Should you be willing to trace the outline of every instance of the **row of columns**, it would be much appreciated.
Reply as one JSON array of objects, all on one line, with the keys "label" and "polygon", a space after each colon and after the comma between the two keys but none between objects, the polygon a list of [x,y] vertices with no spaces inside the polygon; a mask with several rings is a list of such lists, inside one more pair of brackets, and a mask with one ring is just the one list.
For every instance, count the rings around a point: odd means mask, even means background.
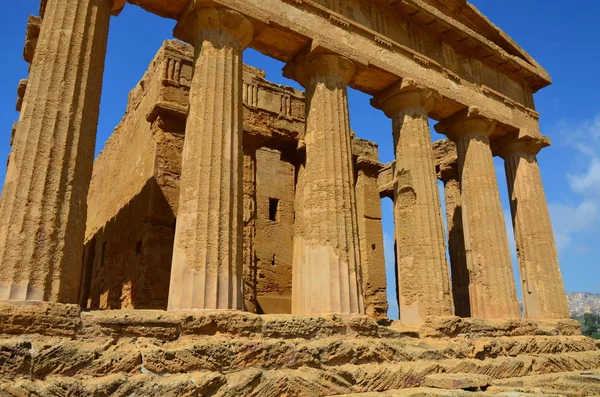
[{"label": "row of columns", "polygon": [[[16,138],[15,154],[2,197],[0,232],[0,300],[76,302],[81,268],[87,192],[90,181],[111,0],[49,0]],[[179,212],[176,228],[169,301],[169,310],[239,310],[243,309],[242,284],[242,167],[242,53],[253,39],[253,22],[235,11],[196,4],[175,29],[178,36],[195,45],[195,71],[190,91],[190,106],[183,156]],[[354,63],[341,56],[314,49],[299,56],[286,67],[286,73],[306,87],[306,130],[304,141],[305,160],[298,169],[296,227],[294,247],[292,311],[303,314],[361,314],[365,312],[346,87],[354,74]],[[401,81],[372,101],[392,119],[397,164],[395,179],[395,214],[399,264],[400,309],[404,323],[421,323],[428,317],[454,314],[441,212],[427,116],[440,97],[435,92],[418,87],[414,82]],[[495,124],[471,109],[436,126],[457,143],[459,160],[457,169],[467,270],[460,285],[468,291],[471,316],[489,318],[511,318],[520,316],[489,140]],[[561,298],[550,302],[544,282],[560,279],[553,238],[535,158],[526,150],[512,150],[508,144],[506,154],[517,237],[527,283],[528,300],[543,316],[564,317]],[[554,256],[543,256],[540,251],[554,249]]]},{"label": "row of columns", "polygon": [[[444,185],[449,247],[453,282],[453,292],[456,314],[463,317],[498,318],[516,318],[520,315],[505,230],[504,218],[502,213],[489,137],[494,130],[495,123],[481,114],[476,108],[470,108],[436,125],[437,132],[446,134],[454,141],[457,160],[441,165],[438,174]],[[570,316],[549,214],[536,154],[550,143],[547,138],[521,131],[494,143],[494,153],[504,158],[518,258],[525,317],[535,319],[562,319]]]}]

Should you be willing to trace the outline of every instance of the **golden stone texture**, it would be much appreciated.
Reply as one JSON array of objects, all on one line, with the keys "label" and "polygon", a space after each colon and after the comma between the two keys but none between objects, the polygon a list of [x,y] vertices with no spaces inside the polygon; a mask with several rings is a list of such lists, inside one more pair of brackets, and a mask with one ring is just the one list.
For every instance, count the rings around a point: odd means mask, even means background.
[{"label": "golden stone texture", "polygon": [[357,314],[364,313],[364,299],[360,274],[360,251],[354,185],[354,173],[349,122],[346,84],[354,73],[354,64],[343,57],[330,54],[311,54],[297,64],[290,64],[291,72],[307,89],[307,102],[306,131],[304,140],[306,157],[300,168],[298,179],[296,230],[294,241],[294,254],[292,296],[292,314],[323,314],[334,313]]},{"label": "golden stone texture", "polygon": [[501,205],[489,137],[495,127],[495,122],[480,115],[478,109],[471,108],[465,112],[435,125],[438,131],[446,134],[456,143],[458,156],[458,166],[460,178],[463,225],[469,275],[469,293],[471,305],[471,316],[478,318],[516,318],[520,316],[503,213]]},{"label": "golden stone texture", "polygon": [[3,191],[0,211],[0,300],[22,301],[39,300],[68,303],[76,303],[78,299],[85,227],[86,201],[92,170],[111,3],[107,0],[48,0],[31,69]]},{"label": "golden stone texture", "polygon": [[[570,320],[536,154],[550,142],[541,134],[533,94],[551,83],[549,75],[534,59],[465,0],[349,1],[319,0],[128,0],[148,11],[178,20],[175,35],[195,47],[172,41],[165,44],[130,97],[126,113],[91,172],[109,19],[123,10],[126,0],[41,0],[39,17],[29,19],[23,54],[32,69],[18,87],[17,109],[22,113],[11,135],[12,148],[0,208],[0,301],[0,337],[0,395],[96,395],[331,396],[469,396],[502,395],[592,396],[600,394],[600,343],[581,336],[580,323]],[[349,124],[347,87],[368,93],[392,120],[396,162],[380,165],[377,145],[354,137]],[[386,319],[386,284],[379,197],[394,197],[401,322]],[[527,319],[520,316],[492,155],[504,157]],[[304,84],[306,93],[267,82],[264,72],[242,65],[242,53],[247,46],[285,63],[284,74]],[[452,282],[450,286],[436,177],[444,182]],[[436,128],[452,140],[431,144],[428,117],[440,121]],[[95,310],[128,308],[165,310]]]},{"label": "golden stone texture", "polygon": [[537,154],[542,147],[549,145],[547,141],[526,136],[504,145],[499,151],[504,160],[511,205],[511,210],[518,255],[523,292],[525,317],[535,319],[569,318],[569,312],[564,285],[558,263],[558,256],[537,158]]},{"label": "golden stone texture", "polygon": [[183,152],[179,212],[176,227],[169,299],[169,310],[203,310],[242,309],[243,305],[241,276],[242,272],[242,183],[243,163],[242,140],[242,52],[252,38],[253,26],[244,16],[229,10],[207,7],[192,10],[179,27],[187,35],[194,38],[196,53],[194,77],[191,84],[189,101],[190,107]]},{"label": "golden stone texture", "polygon": [[428,113],[439,99],[439,95],[431,91],[422,89],[409,80],[390,88],[374,101],[393,120],[393,134],[396,158],[394,179],[395,185],[394,193],[395,233],[397,247],[399,303],[401,320],[406,324],[416,324],[424,322],[428,316],[454,315],[447,260],[445,252],[445,240],[439,195],[431,145],[431,137],[428,119]]},{"label": "golden stone texture", "polygon": [[448,247],[452,278],[452,289],[455,311],[456,315],[462,317],[470,317],[469,276],[466,257],[462,213],[461,191],[458,173],[456,146],[452,141],[447,139],[434,142],[434,155],[438,177],[444,183],[444,194],[448,235]]}]

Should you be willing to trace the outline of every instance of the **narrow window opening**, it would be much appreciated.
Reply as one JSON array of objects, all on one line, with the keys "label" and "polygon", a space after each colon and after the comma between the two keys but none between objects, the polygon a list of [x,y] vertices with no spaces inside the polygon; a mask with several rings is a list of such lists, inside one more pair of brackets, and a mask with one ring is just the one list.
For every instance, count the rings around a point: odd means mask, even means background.
[{"label": "narrow window opening", "polygon": [[274,221],[278,221],[278,213],[279,199],[273,198],[269,198],[269,220]]}]

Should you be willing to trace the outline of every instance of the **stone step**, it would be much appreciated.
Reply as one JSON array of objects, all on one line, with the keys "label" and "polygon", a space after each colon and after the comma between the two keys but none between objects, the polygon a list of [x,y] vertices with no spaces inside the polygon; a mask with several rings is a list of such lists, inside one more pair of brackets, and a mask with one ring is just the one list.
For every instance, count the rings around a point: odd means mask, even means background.
[{"label": "stone step", "polygon": [[435,374],[427,375],[422,383],[422,386],[431,388],[453,390],[481,391],[491,385],[492,380],[489,376],[476,374],[456,373],[450,374],[444,373],[442,374]]},{"label": "stone step", "polygon": [[332,337],[317,340],[291,339],[279,339],[225,338],[217,336],[206,338],[185,338],[172,342],[164,342],[150,338],[121,338],[115,342],[112,338],[104,337],[91,340],[74,340],[62,338],[45,338],[29,336],[25,338],[0,339],[0,352],[5,354],[7,358],[0,357],[4,373],[16,376],[30,374],[41,377],[72,372],[76,374],[92,375],[98,371],[119,372],[124,371],[129,373],[138,371],[142,366],[153,373],[172,374],[200,371],[217,371],[228,373],[251,367],[267,370],[287,368],[296,369],[305,366],[316,368],[336,367],[341,365],[394,364],[421,362],[435,362],[447,368],[460,365],[472,371],[482,365],[491,365],[495,360],[513,358],[526,366],[533,362],[546,362],[546,356],[558,363],[565,354],[590,352],[600,353],[591,339],[580,337],[524,337],[471,340],[436,341],[416,340],[407,341],[366,338],[362,339],[343,339]]},{"label": "stone step", "polygon": [[591,371],[558,373],[540,375],[523,378],[512,378],[493,381],[493,385],[487,389],[495,392],[510,391],[519,391],[533,393],[553,393],[562,394],[568,397],[589,396],[600,396],[600,370],[595,370]]},{"label": "stone step", "polygon": [[[447,390],[424,387],[426,388],[420,388],[399,390],[395,390],[377,393],[359,393],[336,396],[337,397],[495,397],[540,397],[540,394],[535,394],[524,392],[517,392],[513,391],[509,392],[486,392],[480,391],[476,392],[472,392],[461,390],[455,390],[449,389]],[[543,397],[567,397],[567,396],[560,394],[544,394]]]},{"label": "stone step", "polygon": [[[250,368],[225,374],[207,371],[192,371],[182,374],[151,373],[144,365],[133,372],[109,375],[115,371],[108,366],[103,367],[98,364],[94,367],[61,366],[60,362],[48,363],[47,368],[61,368],[50,375],[35,379],[35,368],[29,376],[14,377],[3,373],[0,382],[0,395],[55,395],[53,390],[74,390],[81,395],[96,393],[98,389],[111,391],[105,395],[125,396],[133,390],[145,392],[138,395],[160,396],[167,390],[176,390],[184,395],[207,394],[217,396],[250,396],[263,397],[287,395],[317,397],[355,393],[378,392],[421,387],[427,375],[443,373],[450,374],[479,374],[495,379],[521,378],[553,372],[562,372],[564,367],[588,370],[600,368],[600,352],[583,352],[533,357],[501,358],[485,360],[443,360],[439,362],[421,361],[396,364],[374,364],[356,365],[348,364],[317,369],[308,367],[293,369],[261,370],[257,368]],[[493,383],[499,392],[516,388],[509,383]],[[26,394],[18,394],[16,390],[22,390]],[[113,359],[118,362],[118,355]],[[2,365],[2,371],[7,367]]]},{"label": "stone step", "polygon": [[422,327],[406,327],[395,321],[389,326],[382,326],[365,316],[350,317],[337,315],[324,316],[258,315],[242,312],[223,312],[200,314],[188,314],[151,310],[114,310],[83,312],[77,305],[47,304],[20,306],[0,303],[0,335],[14,335],[35,334],[54,337],[89,338],[104,336],[115,338],[128,337],[149,337],[164,341],[171,341],[188,336],[215,336],[272,338],[283,339],[306,339],[310,340],[333,336],[341,338],[372,337],[383,339],[416,339],[420,338],[445,339],[457,338],[474,339],[487,337],[548,336],[568,336],[581,335],[580,324],[574,320],[536,321],[520,319],[510,320],[488,320],[453,317],[431,318]]},{"label": "stone step", "polygon": [[5,306],[0,305],[0,396],[67,396],[74,395],[127,396],[132,394],[152,396],[189,395],[271,397],[279,396],[314,397],[417,388],[423,386],[427,376],[441,374],[459,381],[463,376],[480,375],[489,377],[499,393],[513,385],[494,383],[503,379],[518,378],[577,370],[600,369],[600,350],[594,341],[582,336],[571,321],[535,322],[523,320],[486,321],[451,318],[432,319],[420,328],[379,325],[366,317],[260,316],[243,313],[182,314],[156,311],[107,311],[83,313],[75,306],[61,305]]}]

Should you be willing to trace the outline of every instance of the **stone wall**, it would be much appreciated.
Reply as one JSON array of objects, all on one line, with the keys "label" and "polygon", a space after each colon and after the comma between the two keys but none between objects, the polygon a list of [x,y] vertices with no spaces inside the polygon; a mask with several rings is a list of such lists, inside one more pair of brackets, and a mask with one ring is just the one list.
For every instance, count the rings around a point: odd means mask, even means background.
[{"label": "stone wall", "polygon": [[[168,182],[169,159],[178,165],[183,137],[168,136],[160,124],[148,121],[147,116],[155,105],[162,89],[160,80],[155,77],[160,73],[165,53],[161,52],[153,62],[148,71],[135,89],[131,92],[126,114],[96,160],[88,200],[88,216],[81,302],[85,308],[152,308],[165,307],[168,291],[164,280],[169,278],[170,252],[166,246],[172,242],[174,216],[172,208],[176,208],[177,194],[171,190],[178,188]],[[168,150],[174,146],[177,150]],[[188,72],[191,78],[191,68]]]}]

